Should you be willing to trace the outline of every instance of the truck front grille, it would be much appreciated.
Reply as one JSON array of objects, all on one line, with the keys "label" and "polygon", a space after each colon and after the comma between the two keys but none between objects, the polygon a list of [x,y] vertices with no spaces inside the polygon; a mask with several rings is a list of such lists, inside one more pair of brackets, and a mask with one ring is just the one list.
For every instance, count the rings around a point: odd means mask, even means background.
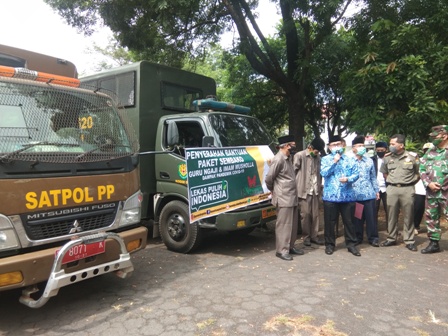
[{"label": "truck front grille", "polygon": [[23,223],[25,223],[25,229],[30,240],[42,240],[51,238],[67,236],[67,235],[105,228],[113,224],[116,214],[116,206],[115,208],[80,214],[78,215],[62,216],[54,218],[31,220],[22,219]]}]

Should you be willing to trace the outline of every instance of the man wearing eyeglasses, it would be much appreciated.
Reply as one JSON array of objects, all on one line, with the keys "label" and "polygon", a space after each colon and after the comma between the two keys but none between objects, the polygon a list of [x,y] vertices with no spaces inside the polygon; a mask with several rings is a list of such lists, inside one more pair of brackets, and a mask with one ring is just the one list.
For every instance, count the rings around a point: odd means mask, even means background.
[{"label": "man wearing eyeglasses", "polygon": [[324,219],[325,253],[329,255],[333,254],[336,245],[335,228],[338,216],[340,213],[344,226],[345,243],[349,252],[356,256],[362,256],[355,245],[357,241],[352,220],[355,208],[355,193],[352,185],[359,177],[359,173],[358,166],[354,160],[343,153],[341,137],[337,135],[329,138],[329,149],[332,152],[321,160],[321,174],[324,179],[323,199],[324,211]]}]

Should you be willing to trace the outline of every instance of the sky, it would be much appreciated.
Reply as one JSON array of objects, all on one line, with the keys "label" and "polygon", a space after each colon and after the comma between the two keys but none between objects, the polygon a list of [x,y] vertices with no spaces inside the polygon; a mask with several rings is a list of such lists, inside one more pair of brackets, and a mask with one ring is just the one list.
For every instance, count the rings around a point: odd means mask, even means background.
[{"label": "sky", "polygon": [[[0,21],[0,44],[28,50],[68,60],[76,65],[80,76],[92,74],[94,70],[94,65],[99,64],[104,57],[91,51],[94,44],[104,48],[108,43],[108,38],[113,36],[107,27],[101,27],[91,36],[86,36],[67,24],[55,11],[42,0],[0,0],[3,15]],[[274,5],[267,0],[261,0],[263,7],[259,23],[263,33],[269,35],[278,20]]]},{"label": "sky", "polygon": [[88,48],[92,48],[93,43],[103,46],[107,45],[108,37],[112,35],[107,28],[102,28],[101,31],[89,37],[79,33],[65,22],[55,11],[42,0],[1,0],[2,13],[9,13],[2,15],[0,22],[0,44],[28,50],[68,60],[76,65],[80,74],[89,74],[93,72],[92,63],[101,61],[101,56],[89,53]]}]

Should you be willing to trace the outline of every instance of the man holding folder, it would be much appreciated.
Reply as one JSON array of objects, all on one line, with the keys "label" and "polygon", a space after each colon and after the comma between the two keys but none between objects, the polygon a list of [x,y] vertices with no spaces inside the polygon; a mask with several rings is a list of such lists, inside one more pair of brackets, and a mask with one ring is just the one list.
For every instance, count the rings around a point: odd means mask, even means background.
[{"label": "man holding folder", "polygon": [[357,135],[352,142],[352,149],[356,157],[355,161],[358,165],[359,177],[357,181],[352,184],[355,192],[355,199],[356,199],[354,220],[353,219],[357,240],[357,245],[362,244],[364,233],[364,221],[366,224],[366,233],[369,244],[375,247],[379,247],[379,243],[378,230],[376,218],[376,210],[375,201],[379,199],[379,189],[373,160],[366,155],[365,138],[363,135]]}]

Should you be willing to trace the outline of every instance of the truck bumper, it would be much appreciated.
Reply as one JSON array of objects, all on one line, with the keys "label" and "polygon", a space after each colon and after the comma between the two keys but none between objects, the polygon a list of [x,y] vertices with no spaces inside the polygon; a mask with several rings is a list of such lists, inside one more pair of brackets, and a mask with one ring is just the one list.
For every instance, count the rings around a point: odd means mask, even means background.
[{"label": "truck bumper", "polygon": [[[7,278],[5,275],[14,272],[21,273],[22,281],[14,284],[9,284],[4,280],[1,281],[0,291],[2,291],[34,285],[48,280],[55,260],[56,251],[61,247],[55,247],[43,250],[2,258],[0,264],[0,279]],[[75,272],[115,260],[120,256],[120,246],[112,239],[105,240],[105,252],[90,258],[82,259],[74,263],[63,265],[62,268],[67,273]],[[146,246],[147,236],[147,228],[143,227],[139,227],[118,233],[118,235],[124,242],[127,247],[133,245],[133,249],[129,253],[133,253],[142,249]]]},{"label": "truck bumper", "polygon": [[251,210],[237,211],[224,213],[217,216],[216,221],[216,229],[224,231],[233,231],[261,225],[276,219],[276,209],[273,205],[268,205],[264,207]]}]

